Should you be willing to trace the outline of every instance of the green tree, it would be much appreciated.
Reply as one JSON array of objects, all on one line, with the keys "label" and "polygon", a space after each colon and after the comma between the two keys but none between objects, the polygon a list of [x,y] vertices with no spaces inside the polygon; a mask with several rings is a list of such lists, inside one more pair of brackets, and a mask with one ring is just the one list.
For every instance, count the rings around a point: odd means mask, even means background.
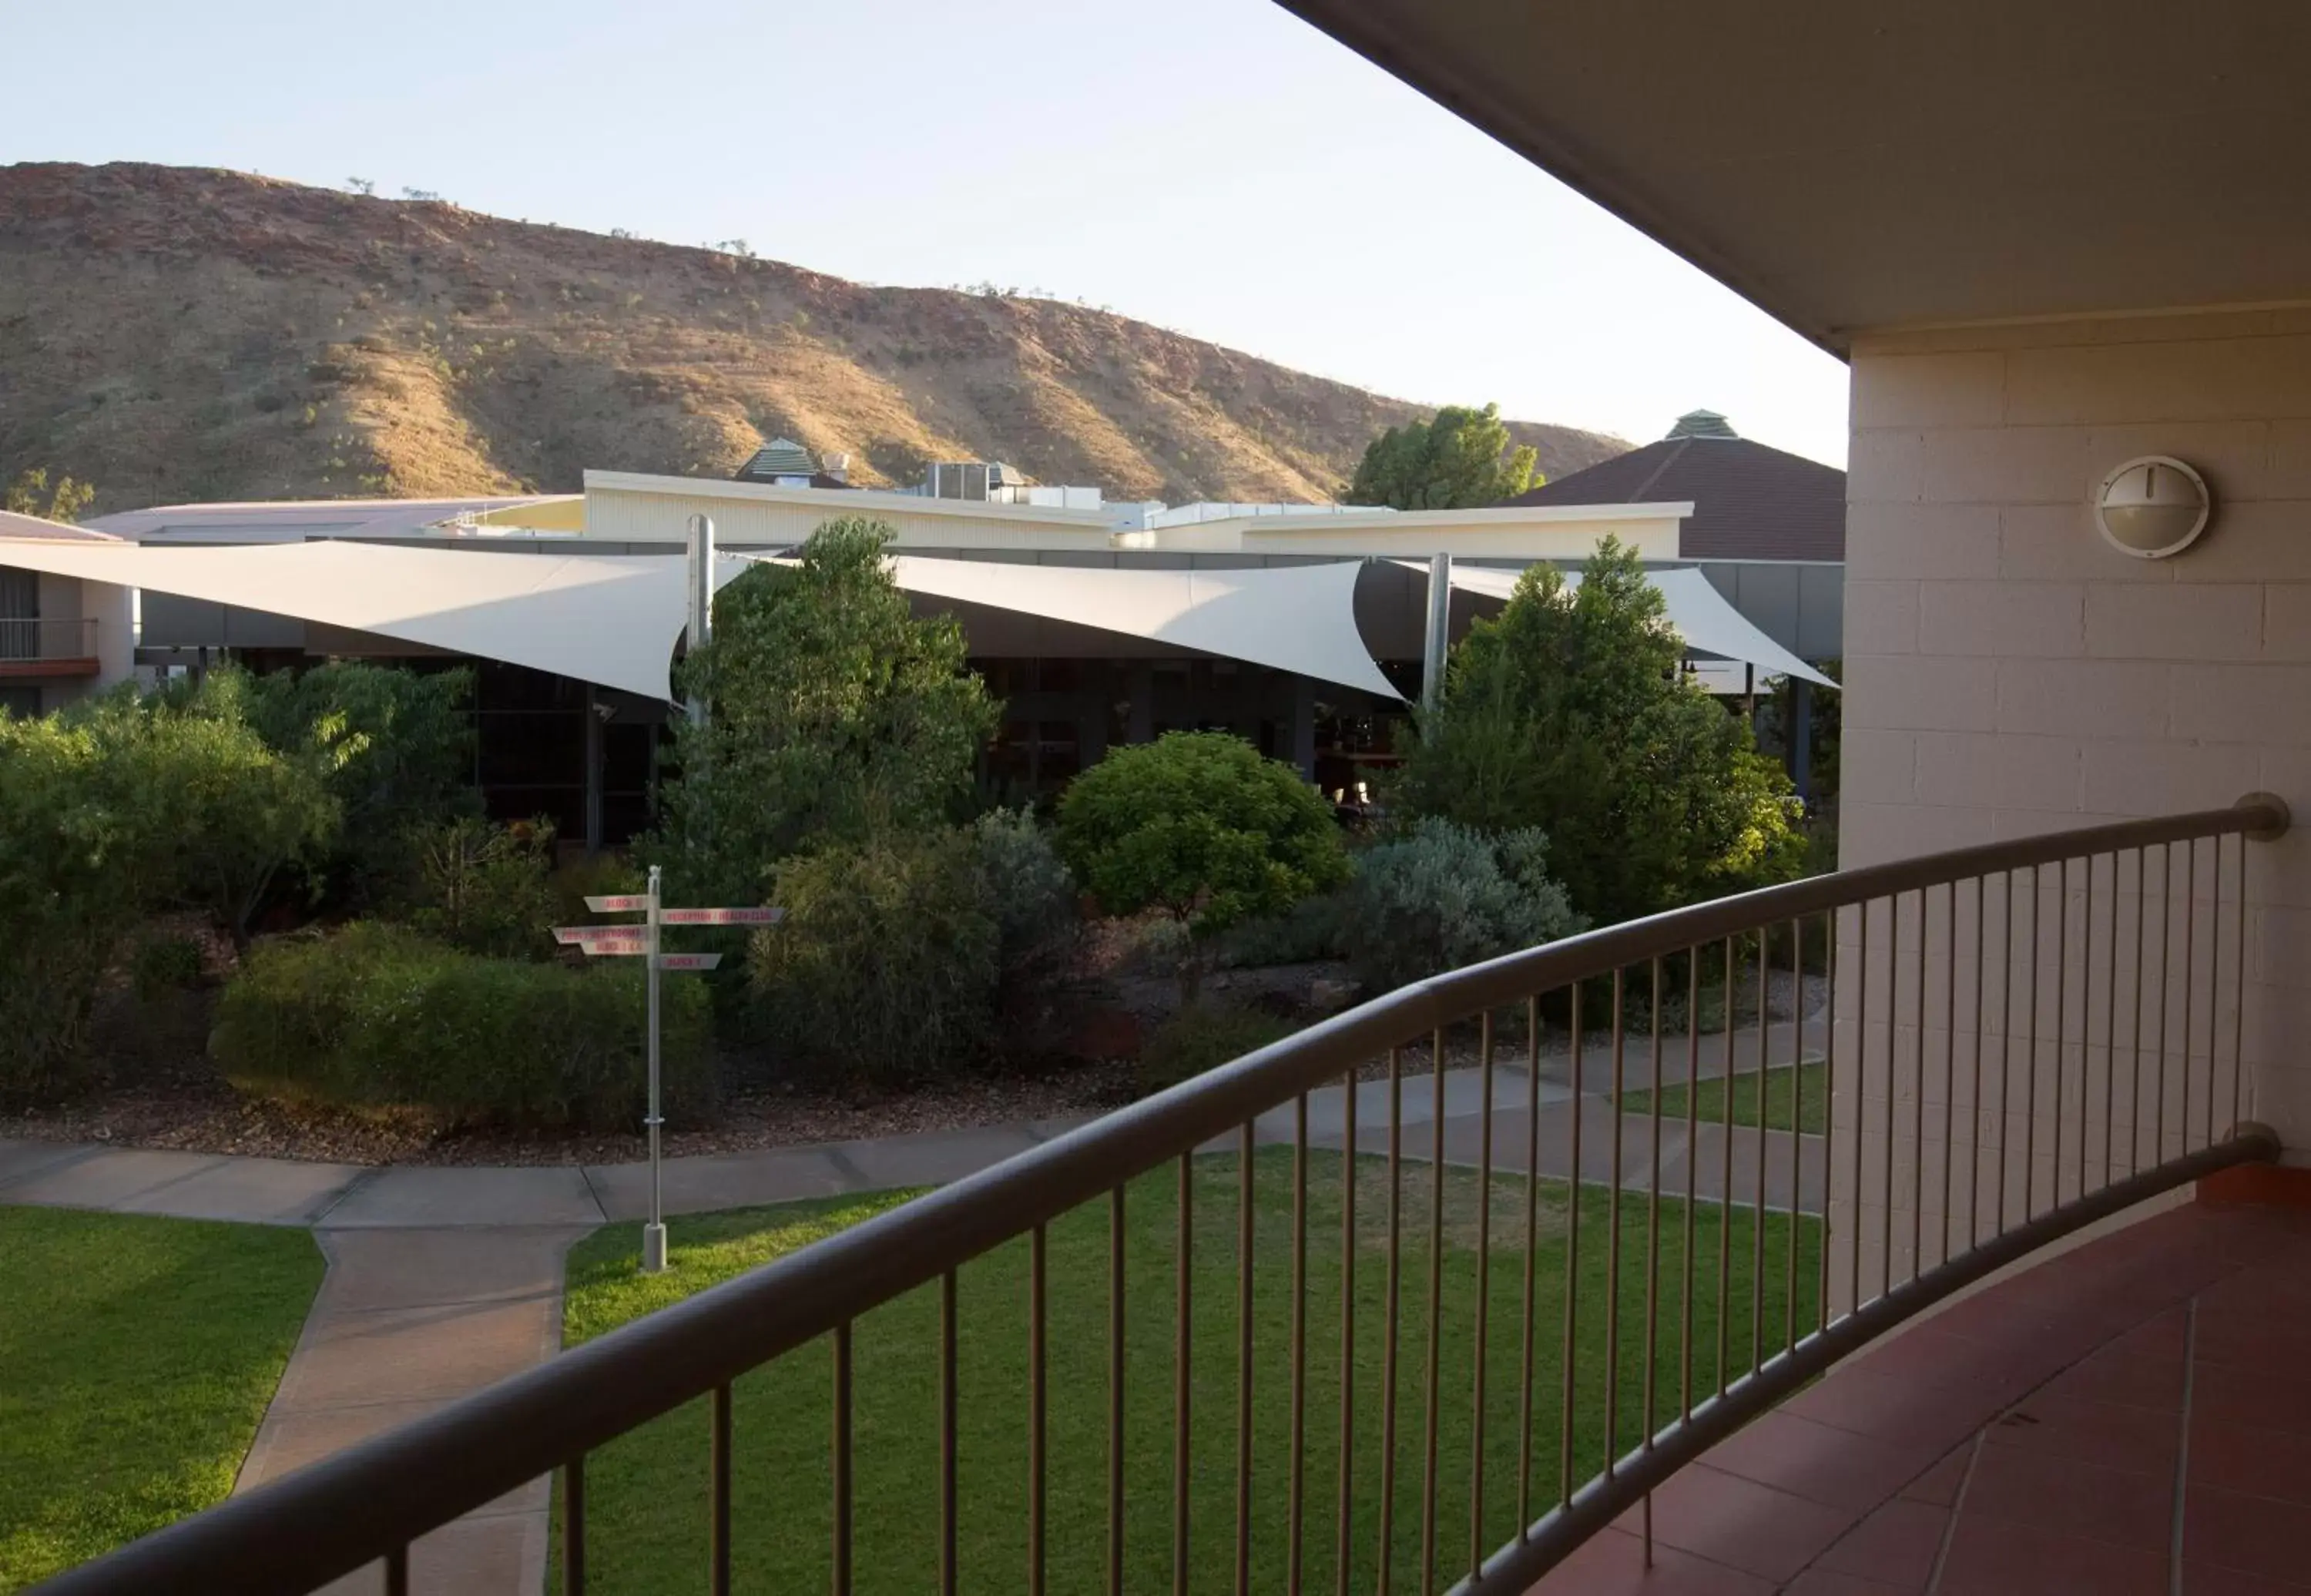
[{"label": "green tree", "polygon": [[781,861],[773,871],[785,920],[750,938],[746,972],[761,1024],[789,1066],[849,1084],[885,1087],[964,1068],[980,1058],[993,1031],[999,985],[1002,931],[976,839],[969,830],[942,827],[878,834],[857,842],[833,842]]},{"label": "green tree", "polygon": [[42,720],[0,720],[0,914],[10,932],[0,943],[0,1096],[37,1095],[70,1084],[83,1061],[90,1004],[124,932],[144,913],[170,906],[196,906],[245,944],[249,920],[282,873],[327,843],[339,814],[314,763],[283,757],[241,721],[182,713],[127,688]]},{"label": "green tree", "polygon": [[555,828],[545,816],[511,825],[497,825],[477,815],[463,815],[443,824],[414,829],[406,834],[412,866],[406,920],[416,929],[469,953],[501,958],[553,959],[556,946],[549,933],[560,908],[551,875]]},{"label": "green tree", "polygon": [[712,706],[707,726],[678,725],[673,755],[678,773],[661,791],[661,828],[644,850],[667,867],[675,891],[746,901],[766,890],[771,868],[807,843],[857,842],[881,833],[938,826],[969,793],[978,754],[997,726],[1000,707],[966,667],[964,632],[953,618],[917,619],[884,558],[892,530],[883,522],[848,517],[820,526],[793,565],[760,564],[718,592],[713,641],[687,658],[679,673],[679,690]]},{"label": "green tree", "polygon": [[109,783],[159,795],[163,815],[140,868],[144,901],[201,910],[241,948],[249,943],[251,924],[278,883],[321,857],[340,833],[343,810],[328,786],[329,755],[326,750],[288,754],[271,747],[246,719],[204,705],[188,713],[176,702],[121,690],[68,712],[66,718],[92,734]]},{"label": "green tree", "polygon": [[1058,842],[1062,856],[1109,914],[1129,914],[1159,909],[1187,931],[1191,953],[1182,964],[1182,993],[1193,998],[1209,938],[1248,918],[1281,912],[1304,897],[1342,883],[1350,870],[1332,809],[1292,765],[1260,756],[1250,745],[1231,734],[1173,732],[1149,743],[1117,750],[1069,783],[1058,806]]},{"label": "green tree", "polygon": [[468,669],[422,672],[356,661],[331,661],[297,671],[281,671],[247,678],[246,718],[269,746],[289,757],[318,760],[329,792],[341,808],[343,824],[327,863],[328,894],[334,900],[370,903],[406,874],[412,837],[480,810],[474,778],[474,727],[468,709],[474,678]]},{"label": "green tree", "polygon": [[1536,451],[1530,446],[1514,446],[1494,403],[1480,410],[1445,406],[1429,421],[1391,427],[1368,446],[1346,496],[1348,503],[1387,506],[1404,510],[1489,507],[1539,484]]},{"label": "green tree", "polygon": [[171,682],[156,702],[179,714],[247,726],[282,758],[312,769],[338,808],[341,819],[327,854],[310,859],[318,893],[340,902],[366,903],[408,879],[414,837],[478,811],[473,775],[473,728],[466,708],[473,678],[467,669],[425,673],[357,661],[330,661],[301,670],[253,674],[231,666]]},{"label": "green tree", "polygon": [[98,981],[120,936],[135,919],[157,861],[166,795],[136,790],[106,763],[92,733],[52,717],[38,720],[0,719],[0,913],[10,929],[0,944],[0,1102],[44,1096],[70,1084],[83,1060],[88,1020]]},{"label": "green tree", "polygon": [[1794,876],[1802,855],[1795,802],[1779,766],[1757,752],[1749,729],[1681,674],[1681,647],[1634,550],[1607,538],[1575,586],[1548,567],[1528,570],[1499,617],[1478,621],[1452,655],[1438,719],[1410,744],[1394,787],[1395,804],[1411,815],[1439,815],[1491,833],[1539,825],[1550,840],[1550,860],[1578,912],[1602,925]]},{"label": "green tree", "polygon": [[57,522],[73,523],[96,495],[93,486],[62,475],[51,489],[46,467],[28,467],[19,472],[0,495],[0,506],[12,513],[39,517]]}]

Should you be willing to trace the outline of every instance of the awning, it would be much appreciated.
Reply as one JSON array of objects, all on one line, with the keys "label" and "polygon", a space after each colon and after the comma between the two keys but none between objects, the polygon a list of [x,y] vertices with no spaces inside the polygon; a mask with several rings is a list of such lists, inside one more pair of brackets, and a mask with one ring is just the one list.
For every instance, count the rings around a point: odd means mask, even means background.
[{"label": "awning", "polygon": [[[339,541],[191,547],[22,540],[8,542],[0,563],[252,609],[557,674],[662,702],[672,698],[668,665],[685,621],[685,563],[681,558],[423,548]],[[1145,571],[1042,566],[896,555],[892,561],[900,586],[912,592],[1063,621],[1285,669],[1390,697],[1398,696],[1364,648],[1353,615],[1357,562],[1253,570]],[[720,556],[717,587],[746,571],[750,557]]]},{"label": "awning", "polygon": [[670,698],[669,658],[684,623],[683,561],[658,556],[561,555],[418,548],[337,541],[196,547],[53,543],[26,539],[0,547],[0,563],[262,611],[546,671],[662,701]]},{"label": "awning", "polygon": [[1060,566],[897,555],[891,559],[897,585],[911,593],[1031,615],[1266,666],[1394,699],[1401,697],[1375,665],[1356,625],[1354,605],[1360,561],[1270,568],[1164,570]]},{"label": "awning", "polygon": [[[1832,689],[1838,685],[1780,645],[1732,606],[1698,569],[1649,571],[1647,579],[1663,596],[1669,621],[1691,650],[1705,654],[1756,666],[1762,676],[1790,676]],[[1522,572],[1505,569],[1467,566],[1454,563],[1451,581],[1455,589],[1504,600],[1512,595]],[[1570,571],[1563,574],[1567,589],[1577,589],[1582,576]],[[1425,571],[1426,566],[1406,562]]]}]

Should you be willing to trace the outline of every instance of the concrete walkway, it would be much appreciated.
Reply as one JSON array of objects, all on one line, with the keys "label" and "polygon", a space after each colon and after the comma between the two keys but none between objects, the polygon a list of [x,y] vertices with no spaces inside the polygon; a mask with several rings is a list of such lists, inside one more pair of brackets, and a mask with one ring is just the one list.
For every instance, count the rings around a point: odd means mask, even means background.
[{"label": "concrete walkway", "polygon": [[[0,1202],[310,1227],[329,1264],[303,1332],[236,1483],[245,1491],[551,1357],[561,1345],[563,1260],[570,1245],[604,1223],[641,1221],[649,1208],[646,1164],[540,1167],[366,1166],[108,1147],[0,1140]],[[988,1167],[1086,1121],[1085,1117],[667,1161],[664,1208],[675,1215],[950,1182]],[[547,1554],[550,1487],[542,1478],[421,1539],[412,1552],[413,1587],[451,1596],[496,1596],[542,1590]],[[1546,1061],[1537,1098],[1522,1066],[1496,1066],[1491,1086],[1495,1167],[1505,1174],[1525,1170],[1538,1113],[1541,1173],[1568,1174],[1573,1117],[1582,1117],[1583,1179],[1612,1177],[1612,1105],[1592,1090],[1609,1081],[1610,1060],[1584,1047],[1582,1095],[1562,1081],[1570,1060]],[[1682,1121],[1664,1121],[1658,1157],[1662,1191],[1714,1197],[1723,1182],[1723,1130],[1701,1125],[1688,1147]],[[1443,1138],[1448,1163],[1475,1164],[1485,1143],[1485,1077],[1475,1068],[1445,1072]],[[1750,1200],[1762,1141],[1770,1206],[1790,1206],[1790,1137],[1736,1129],[1731,1151],[1733,1200]],[[1431,1076],[1408,1074],[1402,1082],[1402,1155],[1424,1162],[1433,1143],[1436,1094]],[[1647,1187],[1654,1166],[1649,1121],[1634,1114],[1624,1119],[1621,1172],[1625,1188]],[[1343,1146],[1347,1091],[1336,1086],[1309,1095],[1311,1143]],[[1357,1087],[1358,1147],[1382,1152],[1387,1144],[1388,1083]],[[1800,1138],[1799,1206],[1818,1212],[1822,1173],[1818,1138]],[[1288,1107],[1256,1122],[1261,1141],[1290,1141],[1295,1116]],[[1821,1045],[1810,1025],[1802,1039],[1776,1025],[1772,1058]],[[1650,1039],[1626,1052],[1628,1090],[1650,1076]],[[1723,1040],[1705,1038],[1696,1061],[1703,1078],[1722,1069]],[[375,1568],[331,1588],[368,1596],[383,1589]],[[1664,1048],[1662,1076],[1683,1080],[1683,1038]],[[1755,1068],[1755,1032],[1735,1039],[1737,1068]]]},{"label": "concrete walkway", "polygon": [[[106,1147],[0,1140],[0,1202],[310,1227],[329,1264],[296,1348],[235,1484],[243,1492],[549,1358],[562,1345],[563,1257],[571,1244],[605,1223],[638,1221],[648,1213],[647,1164],[531,1167],[364,1166]],[[1022,1152],[1077,1122],[1055,1121],[667,1162],[665,1207],[675,1215],[955,1180]],[[543,1590],[548,1547],[550,1482],[539,1478],[418,1541],[412,1551],[412,1588],[454,1596],[495,1596]],[[328,1587],[332,1596],[373,1596],[383,1590],[381,1569],[370,1569]]]}]

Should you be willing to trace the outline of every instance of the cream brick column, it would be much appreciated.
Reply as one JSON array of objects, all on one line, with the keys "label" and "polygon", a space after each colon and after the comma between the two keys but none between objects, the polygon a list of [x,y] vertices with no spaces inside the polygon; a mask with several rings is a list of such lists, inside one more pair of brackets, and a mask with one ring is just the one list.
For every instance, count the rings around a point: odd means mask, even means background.
[{"label": "cream brick column", "polygon": [[[1841,861],[1850,866],[2112,820],[2223,805],[2256,788],[2275,791],[2311,820],[2311,310],[2183,315],[1874,336],[1857,340],[1853,363]],[[2106,1079],[2112,1025],[2124,1051],[2134,988],[2124,959],[2116,983],[2081,964],[2089,893],[2082,868],[2070,880],[1958,895],[1955,993],[1940,894],[1929,909],[1924,986],[1917,988],[1916,903],[1905,899],[1897,934],[1879,905],[1871,929],[1872,1020],[1890,981],[1902,1006],[1891,1033],[1862,1050],[1853,986],[1840,976],[1840,1120],[1924,1130],[1931,1147],[1919,1187],[1938,1206],[1943,1099],[1957,1097],[1951,1132],[1962,1177],[1975,1138],[2019,1184],[2022,1139],[2050,1146],[2052,1126],[1974,1104],[1974,915],[1983,917],[1985,1099],[1997,1088],[2009,1026],[2028,1036],[2031,994],[2007,991],[2035,918],[2046,982],[2060,939],[2070,971],[2051,1000],[2102,1006],[2060,1069],[2082,1092]],[[2280,1127],[2294,1163],[2311,1161],[2311,825],[2277,843],[2250,845],[2245,1048],[2254,1113]],[[2207,536],[2177,559],[2144,563],[2111,551],[2094,533],[2089,497],[2112,466],[2146,452],[2176,455],[2206,475],[2218,505]],[[1850,1170],[1833,1172],[1833,1225],[1860,1221],[1865,1288],[1877,1279],[1884,1172],[1866,1163],[1859,1194]],[[2096,865],[2091,933],[2099,966],[2115,894],[2120,946],[2143,923],[2130,858]],[[2181,850],[2165,893],[2150,860],[2149,933],[2183,912]],[[1896,1278],[1908,1269],[1908,1171],[1896,1169]],[[2226,1069],[2236,1016],[2227,990],[2213,1018]],[[1859,960],[1860,922],[1850,913],[1841,926],[1841,957]],[[2144,1120],[2145,1149],[2158,1110],[2148,1098],[2113,1110]],[[2194,888],[2202,918],[2212,903],[2203,844]],[[1962,1011],[1954,1037],[1936,1009]],[[2203,1054],[2209,1018],[2193,1024]]]}]

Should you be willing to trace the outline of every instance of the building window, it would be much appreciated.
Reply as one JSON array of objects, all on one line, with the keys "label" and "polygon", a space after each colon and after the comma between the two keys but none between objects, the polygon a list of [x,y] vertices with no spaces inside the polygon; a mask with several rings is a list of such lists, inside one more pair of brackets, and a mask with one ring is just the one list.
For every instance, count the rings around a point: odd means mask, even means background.
[{"label": "building window", "polygon": [[0,686],[0,718],[37,720],[41,714],[41,689],[36,685],[12,685]]}]

